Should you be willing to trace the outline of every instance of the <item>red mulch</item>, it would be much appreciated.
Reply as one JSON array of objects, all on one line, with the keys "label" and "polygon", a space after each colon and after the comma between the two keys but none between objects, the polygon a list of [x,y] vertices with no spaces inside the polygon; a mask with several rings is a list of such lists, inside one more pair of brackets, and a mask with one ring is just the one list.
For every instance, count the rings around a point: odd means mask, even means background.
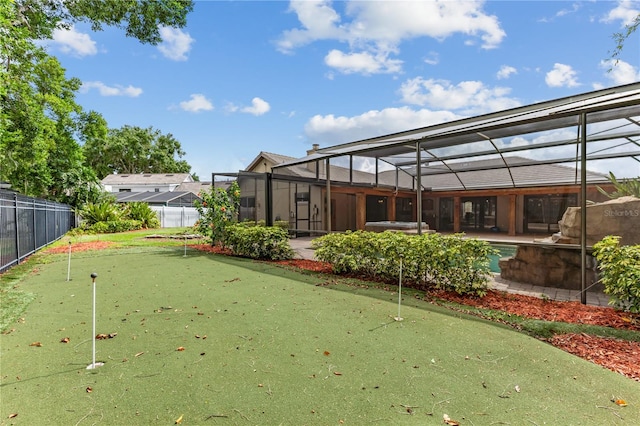
[{"label": "red mulch", "polygon": [[[71,243],[71,249],[72,253],[74,252],[94,250],[100,250],[108,248],[114,244],[112,242],[102,241],[94,241],[92,242]],[[61,245],[61,246],[56,247],[43,250],[45,253],[52,254],[68,253],[70,247]]]}]

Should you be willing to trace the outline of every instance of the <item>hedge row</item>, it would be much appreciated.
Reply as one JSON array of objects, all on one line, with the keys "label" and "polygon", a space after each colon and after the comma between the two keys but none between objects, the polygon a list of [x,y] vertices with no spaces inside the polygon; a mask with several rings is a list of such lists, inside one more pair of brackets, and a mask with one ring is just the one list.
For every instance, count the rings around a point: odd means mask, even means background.
[{"label": "hedge row", "polygon": [[454,291],[460,294],[485,295],[491,275],[489,255],[498,253],[486,241],[465,238],[460,234],[445,236],[437,234],[411,235],[388,231],[381,233],[359,231],[338,234],[329,234],[313,240],[312,246],[316,249],[315,256],[319,260],[331,263],[335,273],[353,273],[374,278],[398,281],[401,261],[403,282],[407,282],[419,287],[428,286]]},{"label": "hedge row", "polygon": [[285,229],[278,227],[252,226],[247,226],[247,224],[238,223],[237,224],[226,226],[223,244],[232,250],[235,255],[256,259],[273,260],[282,260],[291,259],[294,253],[289,244],[289,238],[288,233]]}]

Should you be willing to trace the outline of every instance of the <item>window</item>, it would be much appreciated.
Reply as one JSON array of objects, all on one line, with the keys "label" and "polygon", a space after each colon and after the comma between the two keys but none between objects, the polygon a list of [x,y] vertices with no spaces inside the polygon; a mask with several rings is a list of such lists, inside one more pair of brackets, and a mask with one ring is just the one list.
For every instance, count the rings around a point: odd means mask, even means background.
[{"label": "window", "polygon": [[240,200],[240,207],[247,208],[254,208],[255,206],[255,197],[251,196],[252,197],[241,197]]},{"label": "window", "polygon": [[297,192],[295,195],[296,202],[309,202],[310,198],[310,196],[309,192]]},{"label": "window", "polygon": [[121,188],[120,187],[119,192],[131,192],[131,189],[129,188]]}]

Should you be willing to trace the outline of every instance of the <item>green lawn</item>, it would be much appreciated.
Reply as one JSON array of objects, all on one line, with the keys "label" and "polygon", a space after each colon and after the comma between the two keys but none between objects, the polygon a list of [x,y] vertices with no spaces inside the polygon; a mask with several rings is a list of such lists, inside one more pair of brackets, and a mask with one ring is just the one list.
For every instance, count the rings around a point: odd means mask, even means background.
[{"label": "green lawn", "polygon": [[[73,255],[71,281],[67,282],[67,255],[37,256],[26,268],[34,271],[12,281],[12,289],[33,302],[0,338],[1,352],[0,423],[27,425],[156,424],[221,425],[443,424],[443,414],[463,425],[591,425],[640,424],[640,384],[503,326],[459,314],[407,296],[402,305],[403,322],[396,322],[397,294],[376,288],[349,286],[332,277],[303,274],[264,263],[212,255],[180,248],[143,247],[128,247]],[[91,362],[92,271],[97,273],[97,333],[118,333],[114,338],[96,341],[97,360],[106,364],[93,371],[85,368]],[[619,408],[610,399],[625,399],[629,406]]]}]

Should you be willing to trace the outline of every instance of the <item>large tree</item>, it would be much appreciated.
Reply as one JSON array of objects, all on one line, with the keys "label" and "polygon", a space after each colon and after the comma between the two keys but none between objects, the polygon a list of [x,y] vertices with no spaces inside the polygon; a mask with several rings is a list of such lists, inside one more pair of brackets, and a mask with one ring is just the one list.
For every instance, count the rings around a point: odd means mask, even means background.
[{"label": "large tree", "polygon": [[76,22],[89,22],[94,30],[100,30],[104,24],[124,29],[127,36],[134,37],[144,43],[160,43],[159,26],[183,27],[186,23],[186,17],[193,7],[192,0],[0,0],[0,179],[10,182],[14,188],[28,195],[47,197],[76,204],[88,200],[95,189],[98,181],[95,172],[86,165],[83,151],[80,144],[107,140],[107,122],[96,112],[84,112],[74,99],[81,82],[77,79],[68,79],[58,61],[38,45],[37,41],[51,38],[55,29],[68,27]]},{"label": "large tree", "polygon": [[110,129],[106,138],[93,138],[84,143],[84,153],[87,162],[101,178],[113,173],[188,173],[191,168],[185,160],[179,160],[185,154],[179,142],[170,134],[163,134],[159,131],[150,127],[145,129],[140,127],[127,125],[119,129]]}]

